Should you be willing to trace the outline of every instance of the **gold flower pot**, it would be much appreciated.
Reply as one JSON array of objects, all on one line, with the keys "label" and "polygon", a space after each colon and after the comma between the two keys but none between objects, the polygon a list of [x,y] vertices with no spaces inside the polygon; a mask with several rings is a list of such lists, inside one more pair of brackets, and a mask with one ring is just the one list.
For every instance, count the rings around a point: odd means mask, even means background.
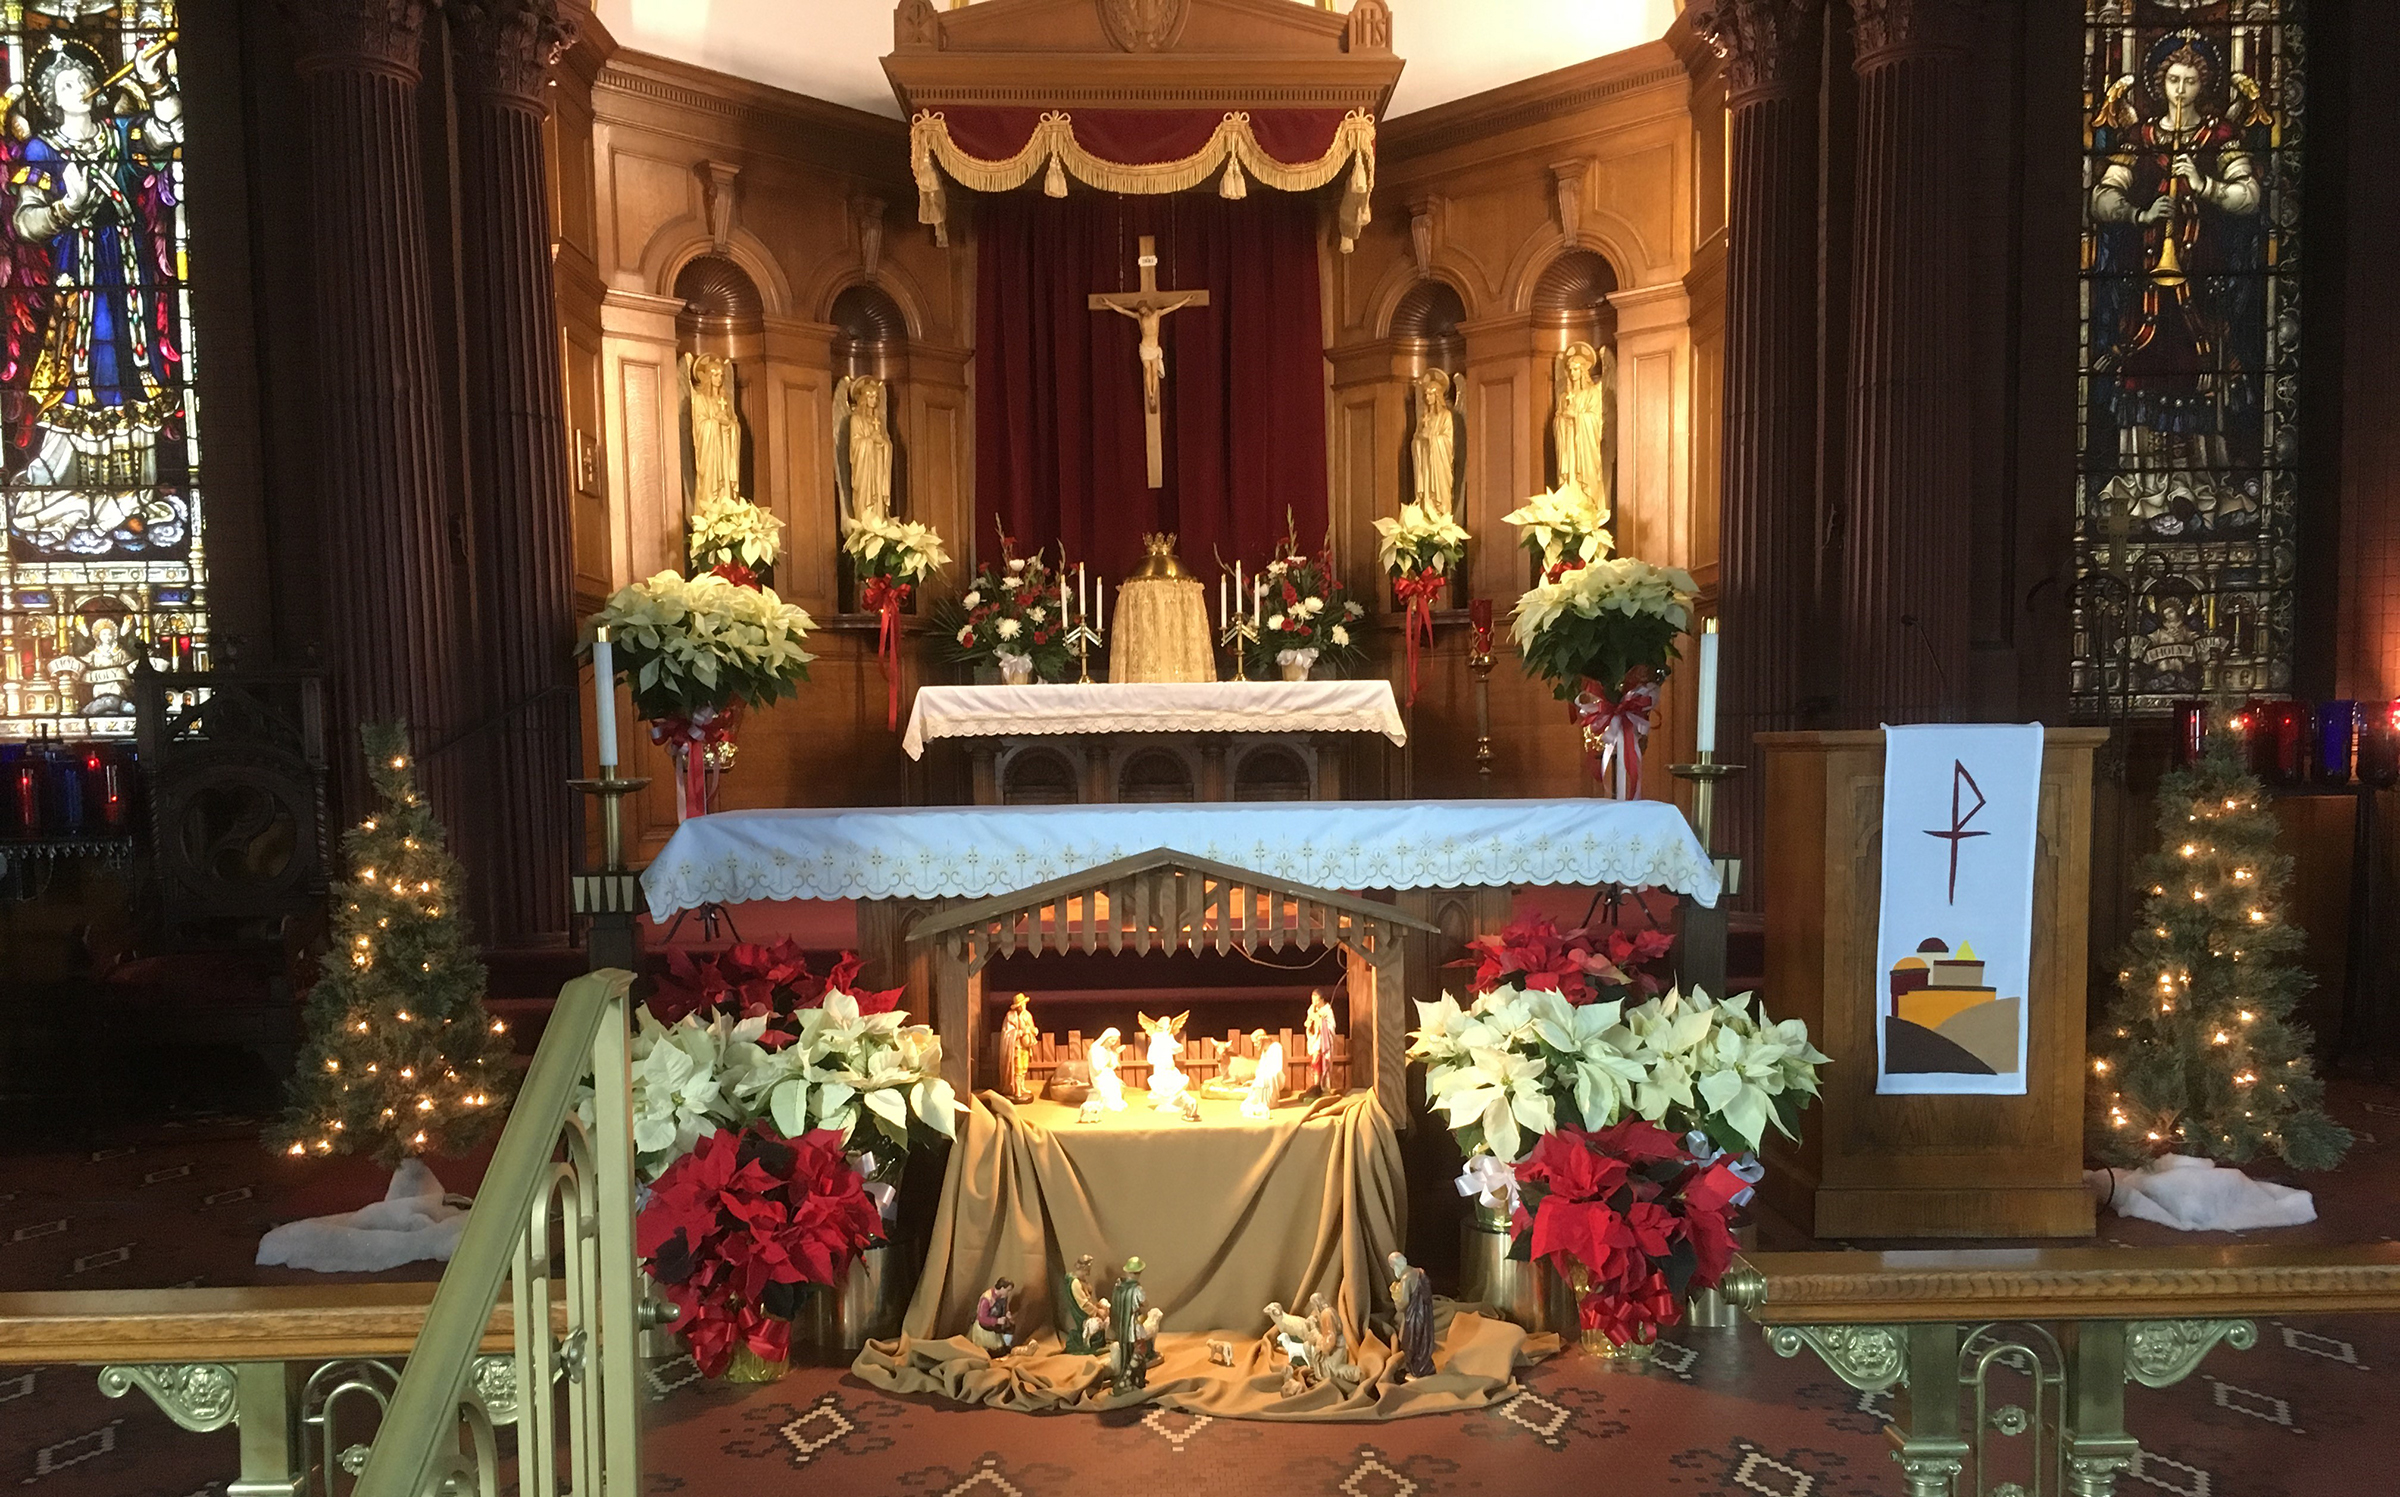
[{"label": "gold flower pot", "polygon": [[1480,1205],[1461,1225],[1460,1301],[1480,1305],[1530,1332],[1572,1333],[1577,1323],[1572,1301],[1558,1277],[1544,1262],[1512,1260],[1507,1220],[1498,1212]]},{"label": "gold flower pot", "polygon": [[793,1321],[793,1344],[823,1350],[855,1351],[871,1339],[887,1339],[896,1335],[913,1286],[896,1250],[888,1245],[870,1248],[858,1256],[840,1285],[815,1287],[803,1297]]},{"label": "gold flower pot", "polygon": [[779,1381],[789,1370],[789,1361],[779,1360],[771,1361],[759,1355],[745,1342],[737,1342],[729,1362],[720,1380],[730,1384],[764,1384]]}]

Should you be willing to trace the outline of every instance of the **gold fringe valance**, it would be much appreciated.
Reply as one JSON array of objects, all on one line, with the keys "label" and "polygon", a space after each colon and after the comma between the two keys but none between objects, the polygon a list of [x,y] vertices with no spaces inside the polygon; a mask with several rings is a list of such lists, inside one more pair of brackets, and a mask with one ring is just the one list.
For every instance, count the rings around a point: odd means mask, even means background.
[{"label": "gold fringe valance", "polygon": [[1163,194],[1193,189],[1221,171],[1219,195],[1230,200],[1246,197],[1249,177],[1277,191],[1306,192],[1327,184],[1347,167],[1349,174],[1337,217],[1342,251],[1349,252],[1371,217],[1374,164],[1375,120],[1366,110],[1351,110],[1341,121],[1327,150],[1313,162],[1287,163],[1268,155],[1257,139],[1247,112],[1227,112],[1199,151],[1178,160],[1153,163],[1115,163],[1092,154],[1076,140],[1071,116],[1065,111],[1044,112],[1023,147],[1007,158],[987,159],[969,155],[954,142],[941,112],[921,111],[911,125],[911,165],[920,198],[920,222],[933,226],[938,244],[947,245],[945,175],[974,192],[1003,192],[1015,189],[1042,172],[1046,196],[1065,197],[1068,176],[1100,190],[1128,194]]}]

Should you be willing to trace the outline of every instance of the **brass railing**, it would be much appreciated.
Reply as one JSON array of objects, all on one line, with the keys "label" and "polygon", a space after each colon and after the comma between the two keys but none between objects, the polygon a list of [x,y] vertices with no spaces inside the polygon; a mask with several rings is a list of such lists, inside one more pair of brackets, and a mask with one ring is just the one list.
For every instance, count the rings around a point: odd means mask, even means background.
[{"label": "brass railing", "polygon": [[[351,1497],[495,1497],[505,1463],[496,1431],[514,1425],[514,1489],[528,1497],[630,1497],[639,1490],[640,1300],[633,1240],[633,1179],[626,1001],[630,973],[604,970],[570,981],[562,991],[478,1193],[467,1228],[440,1283],[0,1295],[0,1363],[100,1363],[100,1388],[114,1398],[139,1388],[185,1430],[240,1430],[240,1470],[226,1497],[332,1497],[347,1484]],[[584,1077],[596,1080],[588,1112],[578,1104]]]},{"label": "brass railing", "polygon": [[2125,1386],[2167,1387],[2190,1375],[2220,1343],[2245,1350],[2256,1342],[2256,1315],[2370,1313],[2400,1311],[2400,1243],[2346,1247],[2115,1248],[1750,1254],[1726,1278],[1725,1297],[1764,1324],[1769,1344],[1784,1357],[1812,1350],[1847,1384],[1868,1394],[1900,1390],[1889,1433],[1911,1497],[2112,1497],[2118,1474],[2136,1465],[2141,1445],[2125,1427]]}]

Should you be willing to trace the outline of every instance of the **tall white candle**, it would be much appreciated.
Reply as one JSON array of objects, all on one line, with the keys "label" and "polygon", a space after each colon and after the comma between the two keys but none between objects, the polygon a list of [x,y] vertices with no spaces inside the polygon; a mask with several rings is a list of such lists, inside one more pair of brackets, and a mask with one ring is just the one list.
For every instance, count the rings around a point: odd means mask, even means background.
[{"label": "tall white candle", "polygon": [[1233,592],[1235,597],[1239,598],[1247,593],[1242,562],[1237,558],[1234,577]]},{"label": "tall white candle", "polygon": [[597,629],[592,651],[595,685],[595,710],[599,765],[604,769],[614,768],[618,763],[617,731],[615,711],[613,645],[607,630]]},{"label": "tall white candle", "polygon": [[1221,573],[1220,578],[1218,627],[1220,631],[1230,627],[1229,596],[1229,579]]},{"label": "tall white candle", "polygon": [[1254,624],[1261,620],[1263,609],[1263,596],[1265,589],[1264,577],[1253,577],[1252,582],[1252,596],[1253,600],[1252,619]]},{"label": "tall white candle", "polygon": [[1085,564],[1079,562],[1077,566],[1077,610],[1080,615],[1088,617],[1089,605]]},{"label": "tall white candle", "polygon": [[1697,717],[1695,747],[1700,753],[1713,753],[1716,746],[1720,637],[1717,618],[1708,620],[1700,640]]},{"label": "tall white candle", "polygon": [[1099,598],[1100,613],[1096,625],[1096,632],[1106,633],[1106,617],[1108,610],[1108,602],[1105,579],[1103,575],[1098,581],[1096,592]]},{"label": "tall white candle", "polygon": [[1065,576],[1062,568],[1059,578],[1060,599],[1059,600],[1060,624],[1062,628],[1071,626],[1075,612],[1072,607],[1073,599],[1069,592]]}]

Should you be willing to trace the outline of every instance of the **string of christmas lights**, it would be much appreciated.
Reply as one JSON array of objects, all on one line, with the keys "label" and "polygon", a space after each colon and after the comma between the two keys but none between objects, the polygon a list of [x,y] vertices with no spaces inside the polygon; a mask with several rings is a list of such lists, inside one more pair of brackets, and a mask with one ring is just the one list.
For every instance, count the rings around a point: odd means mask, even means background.
[{"label": "string of christmas lights", "polygon": [[307,1036],[289,1091],[287,1113],[271,1138],[286,1155],[371,1152],[389,1166],[408,1156],[448,1156],[472,1147],[499,1122],[512,1088],[506,1025],[482,1008],[486,976],[455,903],[460,868],[446,850],[442,829],[416,790],[404,724],[362,726],[368,766],[381,806],[343,838],[353,878],[334,889],[334,934],[307,1006]]}]

